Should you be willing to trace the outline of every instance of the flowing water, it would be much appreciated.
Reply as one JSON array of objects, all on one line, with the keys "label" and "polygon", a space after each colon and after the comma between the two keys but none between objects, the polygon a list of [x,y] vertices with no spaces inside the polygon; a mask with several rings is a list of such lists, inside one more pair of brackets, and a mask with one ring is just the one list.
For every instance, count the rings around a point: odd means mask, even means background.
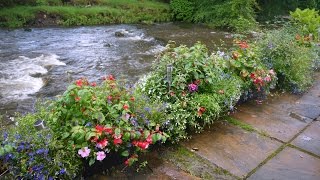
[{"label": "flowing water", "polygon": [[[88,27],[62,28],[35,28],[30,32],[22,29],[10,30],[0,30],[0,114],[5,114],[12,115],[15,111],[24,113],[33,111],[35,103],[38,98],[53,98],[64,91],[69,83],[76,79],[83,77],[87,77],[90,81],[100,81],[101,77],[109,74],[113,74],[118,77],[120,76],[127,79],[131,82],[135,82],[142,76],[151,71],[151,66],[155,55],[159,52],[164,49],[165,44],[170,40],[174,40],[179,44],[185,44],[189,46],[200,40],[212,48],[214,44],[220,43],[220,39],[224,40],[227,44],[231,42],[231,35],[225,32],[217,31],[201,26],[184,24],[166,23],[167,24],[147,25],[119,25]],[[119,37],[115,36],[116,32],[121,32],[124,37]]]}]

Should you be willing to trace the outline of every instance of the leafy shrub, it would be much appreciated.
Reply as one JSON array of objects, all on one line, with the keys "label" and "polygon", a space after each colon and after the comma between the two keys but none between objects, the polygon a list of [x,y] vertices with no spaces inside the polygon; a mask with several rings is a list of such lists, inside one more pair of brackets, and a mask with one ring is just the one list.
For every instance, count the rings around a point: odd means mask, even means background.
[{"label": "leafy shrub", "polygon": [[293,20],[294,24],[304,36],[308,36],[311,34],[314,39],[315,37],[316,41],[319,37],[320,31],[320,18],[319,11],[314,10],[316,9],[309,10],[311,9],[306,9],[302,10],[298,8],[293,12],[290,12],[290,14]]},{"label": "leafy shrub", "polygon": [[[209,124],[216,120],[224,112],[230,109],[225,108],[225,104],[233,106],[237,101],[241,94],[241,81],[235,77],[230,75],[227,79],[222,69],[216,66],[215,60],[215,56],[209,56],[207,48],[203,45],[197,42],[193,47],[189,48],[185,46],[181,46],[174,48],[174,44],[169,44],[163,54],[159,56],[154,66],[154,71],[146,80],[145,84],[140,86],[140,91],[148,95],[153,100],[159,100],[166,103],[167,122],[165,124],[165,128],[174,142],[187,137],[187,133],[186,129],[198,131],[201,131],[204,125]],[[173,64],[172,79],[170,86],[167,77],[167,64]],[[219,97],[221,96],[231,98],[226,100]]]},{"label": "leafy shrub", "polygon": [[178,20],[188,21],[192,21],[193,17],[194,9],[194,2],[191,0],[174,0],[170,1],[170,8],[171,8],[175,19]]},{"label": "leafy shrub", "polygon": [[267,32],[263,40],[259,41],[258,46],[260,53],[260,58],[269,68],[273,68],[276,72],[278,76],[278,81],[277,86],[278,88],[290,91],[294,93],[299,93],[305,91],[312,83],[312,77],[314,64],[315,54],[312,48],[304,46],[298,44],[295,39],[296,31],[289,26],[280,29]]}]

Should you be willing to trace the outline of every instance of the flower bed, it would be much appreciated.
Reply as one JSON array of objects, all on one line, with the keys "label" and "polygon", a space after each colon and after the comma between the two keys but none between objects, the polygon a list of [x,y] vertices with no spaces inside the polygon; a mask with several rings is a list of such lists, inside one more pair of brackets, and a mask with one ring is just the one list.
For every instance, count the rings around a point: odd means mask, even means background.
[{"label": "flower bed", "polygon": [[[260,104],[273,87],[299,92],[305,91],[312,81],[312,70],[319,61],[319,47],[315,46],[316,40],[308,40],[307,44],[296,38],[297,31],[287,28],[271,31],[256,43],[249,44],[244,41],[236,40],[234,48],[227,52],[220,51],[209,53],[204,44],[198,43],[191,47],[182,46],[176,47],[172,41],[158,57],[150,74],[134,88],[127,86],[125,82],[116,80],[112,75],[104,77],[100,85],[83,78],[70,85],[65,93],[53,101],[40,106],[37,113],[18,117],[18,124],[2,134],[0,146],[0,161],[3,165],[2,169],[7,169],[9,178],[18,179],[70,179],[89,174],[88,169],[99,166],[111,167],[119,163],[129,166],[138,161],[140,154],[146,152],[151,145],[163,143],[167,141],[176,142],[189,137],[189,132],[199,132],[206,126],[233,111],[237,103],[255,97]],[[39,132],[32,126],[40,119],[45,121],[47,127]],[[283,44],[282,40],[288,43]]]}]

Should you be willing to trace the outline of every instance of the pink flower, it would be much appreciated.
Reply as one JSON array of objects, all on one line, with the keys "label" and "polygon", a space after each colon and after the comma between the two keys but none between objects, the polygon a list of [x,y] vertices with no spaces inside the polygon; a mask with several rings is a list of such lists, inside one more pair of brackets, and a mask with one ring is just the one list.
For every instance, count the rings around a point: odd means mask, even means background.
[{"label": "pink flower", "polygon": [[198,90],[198,86],[195,84],[192,83],[188,85],[189,92],[194,92]]},{"label": "pink flower", "polygon": [[83,147],[85,148],[82,148],[78,150],[78,154],[83,158],[88,157],[91,151],[92,150],[88,149],[88,147]]},{"label": "pink flower", "polygon": [[264,79],[264,81],[269,82],[271,81],[271,77],[270,76],[266,76]]},{"label": "pink flower", "polygon": [[106,156],[105,152],[101,151],[97,152],[96,156],[97,154],[97,160],[102,161]]},{"label": "pink flower", "polygon": [[97,85],[96,82],[94,82],[90,84],[92,85],[90,86],[95,87]]},{"label": "pink flower", "polygon": [[269,69],[269,74],[273,76],[275,75],[275,73],[273,69],[271,69],[270,71]]}]

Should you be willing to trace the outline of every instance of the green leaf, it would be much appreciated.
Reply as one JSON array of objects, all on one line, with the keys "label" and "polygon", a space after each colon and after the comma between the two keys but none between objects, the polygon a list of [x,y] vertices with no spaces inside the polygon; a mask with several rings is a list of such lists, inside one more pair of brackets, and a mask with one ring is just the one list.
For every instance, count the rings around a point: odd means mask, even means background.
[{"label": "green leaf", "polygon": [[118,128],[116,128],[115,131],[115,135],[118,136],[121,134],[121,130]]},{"label": "green leaf", "polygon": [[13,149],[14,148],[10,145],[5,145],[4,147],[4,151],[7,153],[12,151]]},{"label": "green leaf", "polygon": [[88,132],[85,137],[86,140],[88,141],[89,140],[97,134],[94,132]]},{"label": "green leaf", "polygon": [[130,134],[129,132],[126,132],[123,137],[124,142],[125,141],[128,141],[129,140],[131,135]]},{"label": "green leaf", "polygon": [[68,132],[64,132],[62,135],[61,139],[63,140],[70,136],[70,133]]},{"label": "green leaf", "polygon": [[95,162],[95,158],[90,158],[89,162],[89,166],[92,166]]},{"label": "green leaf", "polygon": [[150,131],[148,130],[144,130],[143,134],[144,132],[144,137],[146,138],[150,135]]},{"label": "green leaf", "polygon": [[124,150],[121,154],[122,156],[127,157],[129,156],[129,153],[127,149],[125,152]]},{"label": "green leaf", "polygon": [[76,88],[77,88],[77,86],[73,84],[69,86],[68,86],[67,90],[70,91]]},{"label": "green leaf", "polygon": [[105,121],[105,117],[103,113],[101,112],[97,112],[94,114],[94,118],[95,118],[101,123]]},{"label": "green leaf", "polygon": [[6,153],[5,152],[3,148],[0,148],[0,156],[2,156]]}]

